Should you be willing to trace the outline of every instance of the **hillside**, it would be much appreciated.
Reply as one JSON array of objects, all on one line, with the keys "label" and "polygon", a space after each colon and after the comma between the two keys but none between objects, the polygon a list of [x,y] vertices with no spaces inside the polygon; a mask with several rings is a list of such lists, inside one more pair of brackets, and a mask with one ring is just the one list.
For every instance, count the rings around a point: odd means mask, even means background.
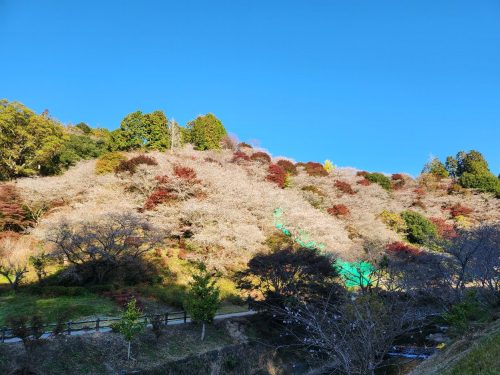
[{"label": "hillside", "polygon": [[[187,250],[195,257],[203,257],[207,263],[218,268],[235,269],[247,262],[251,255],[265,248],[265,240],[271,234],[276,233],[273,223],[273,210],[278,207],[283,209],[283,220],[294,233],[304,229],[312,240],[326,244],[326,250],[346,260],[366,258],[366,244],[371,243],[370,250],[391,242],[401,240],[401,235],[388,228],[377,216],[384,210],[397,213],[409,209],[419,212],[428,218],[441,218],[451,224],[455,224],[447,208],[459,203],[472,209],[467,222],[471,225],[480,223],[500,221],[500,200],[488,194],[465,190],[457,194],[449,194],[447,190],[452,180],[444,179],[431,187],[426,188],[408,176],[404,176],[405,185],[389,193],[376,183],[367,186],[357,183],[364,178],[350,168],[336,168],[328,176],[310,176],[300,165],[298,175],[291,177],[290,186],[284,189],[267,180],[268,166],[266,162],[250,160],[233,161],[233,152],[228,150],[216,151],[195,151],[188,147],[175,150],[174,154],[153,151],[147,154],[159,161],[157,166],[141,166],[133,176],[127,173],[95,175],[95,160],[82,161],[61,175],[49,177],[20,178],[13,182],[26,202],[57,202],[30,232],[30,236],[42,240],[63,220],[72,222],[93,221],[102,215],[113,213],[131,213],[147,217],[149,222],[174,235],[189,236]],[[173,169],[175,165],[192,168],[196,173],[199,182],[196,193],[169,204],[161,204],[150,210],[143,210],[144,204],[156,185],[155,176],[174,176]],[[345,205],[349,211],[348,215],[332,216],[326,210],[333,205]],[[335,184],[339,180],[351,185],[354,194],[343,193]],[[255,151],[249,148],[241,149],[250,155]],[[127,153],[129,158],[137,154]]]}]

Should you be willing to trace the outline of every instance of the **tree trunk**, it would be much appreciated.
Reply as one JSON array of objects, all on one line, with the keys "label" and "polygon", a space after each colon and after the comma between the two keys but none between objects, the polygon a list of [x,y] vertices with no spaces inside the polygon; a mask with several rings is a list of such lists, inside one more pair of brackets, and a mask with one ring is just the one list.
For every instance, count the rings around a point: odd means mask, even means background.
[{"label": "tree trunk", "polygon": [[129,341],[128,344],[128,355],[127,359],[130,360],[131,354],[131,341]]},{"label": "tree trunk", "polygon": [[202,330],[201,337],[201,341],[203,341],[205,336],[205,323],[202,323]]}]

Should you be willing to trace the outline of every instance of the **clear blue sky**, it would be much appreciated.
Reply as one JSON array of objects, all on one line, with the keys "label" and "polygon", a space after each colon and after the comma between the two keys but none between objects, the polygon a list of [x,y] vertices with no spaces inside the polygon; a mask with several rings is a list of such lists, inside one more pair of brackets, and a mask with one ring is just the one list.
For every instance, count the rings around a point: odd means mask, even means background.
[{"label": "clear blue sky", "polygon": [[84,122],[115,129],[125,114],[138,109],[145,111],[161,109],[182,124],[206,111],[215,113],[229,130],[244,140],[256,139],[274,155],[285,155],[301,161],[331,159],[335,164],[376,171],[418,173],[431,154],[441,157],[474,148],[484,153],[494,173],[500,172],[500,4],[498,0],[481,1],[437,0],[392,1],[324,0],[98,1],[0,0],[0,97],[20,101],[39,112],[48,108],[53,116],[64,122]]}]

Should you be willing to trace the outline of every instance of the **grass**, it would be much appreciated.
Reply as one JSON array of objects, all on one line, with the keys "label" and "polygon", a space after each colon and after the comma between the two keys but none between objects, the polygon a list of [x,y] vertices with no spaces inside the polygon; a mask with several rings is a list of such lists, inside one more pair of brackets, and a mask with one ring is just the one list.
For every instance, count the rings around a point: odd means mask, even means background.
[{"label": "grass", "polygon": [[472,334],[470,334],[448,345],[442,352],[438,353],[427,360],[413,370],[409,375],[496,375],[500,374],[500,320],[489,324],[485,330]]},{"label": "grass", "polygon": [[67,314],[67,319],[75,319],[93,316],[110,316],[117,315],[119,311],[118,307],[110,300],[91,294],[80,296],[71,296],[45,297],[33,295],[25,293],[9,293],[0,295],[0,325],[5,325],[7,317],[12,316],[30,316],[34,314],[40,314],[46,322],[55,322],[60,315]]},{"label": "grass", "polygon": [[492,333],[484,337],[463,357],[450,369],[442,375],[496,375],[500,374],[500,329],[497,329]]}]

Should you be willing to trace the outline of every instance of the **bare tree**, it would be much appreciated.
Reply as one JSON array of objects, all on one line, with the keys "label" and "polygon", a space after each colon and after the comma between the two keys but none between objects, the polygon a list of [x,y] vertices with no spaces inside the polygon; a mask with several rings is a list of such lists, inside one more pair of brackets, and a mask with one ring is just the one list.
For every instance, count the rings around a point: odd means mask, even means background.
[{"label": "bare tree", "polygon": [[457,236],[448,241],[442,246],[446,256],[441,264],[443,274],[449,284],[455,292],[458,299],[462,298],[467,287],[474,286],[485,288],[490,292],[498,296],[500,292],[500,224],[487,224],[470,229],[465,229],[458,231]]},{"label": "bare tree", "polygon": [[128,262],[141,259],[144,254],[158,246],[162,240],[162,236],[143,219],[130,214],[115,214],[94,222],[87,222],[79,225],[73,226],[68,223],[61,223],[48,239],[55,244],[54,256],[62,257],[68,262],[74,266],[74,270],[79,277],[94,282],[103,282],[114,271]]},{"label": "bare tree", "polygon": [[358,295],[351,294],[351,298],[340,305],[336,302],[332,303],[327,299],[314,303],[303,304],[294,310],[288,310],[288,315],[285,321],[288,326],[288,330],[308,353],[313,353],[325,363],[324,367],[332,372],[353,375],[372,375],[381,364],[387,354],[394,344],[396,338],[418,326],[424,315],[414,308],[412,300],[388,295],[379,295],[372,293]]},{"label": "bare tree", "polygon": [[32,247],[32,241],[24,237],[18,235],[4,236],[0,241],[0,274],[6,278],[13,290],[16,290],[28,272],[29,259]]}]

